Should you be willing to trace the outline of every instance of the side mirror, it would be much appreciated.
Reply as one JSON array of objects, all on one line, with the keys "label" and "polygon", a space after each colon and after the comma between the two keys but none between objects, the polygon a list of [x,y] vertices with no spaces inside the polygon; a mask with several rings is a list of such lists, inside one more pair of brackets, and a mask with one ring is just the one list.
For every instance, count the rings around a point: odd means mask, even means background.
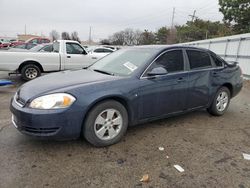
[{"label": "side mirror", "polygon": [[146,74],[149,76],[166,75],[168,73],[166,69],[162,67],[157,67],[155,68],[154,68],[149,72]]}]

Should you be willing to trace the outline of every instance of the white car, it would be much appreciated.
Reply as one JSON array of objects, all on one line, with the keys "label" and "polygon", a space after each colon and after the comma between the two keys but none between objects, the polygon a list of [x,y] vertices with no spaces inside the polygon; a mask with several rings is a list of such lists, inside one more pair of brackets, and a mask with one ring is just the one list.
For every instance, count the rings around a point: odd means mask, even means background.
[{"label": "white car", "polygon": [[89,53],[88,52],[89,56],[91,56],[93,60],[96,60],[101,58],[115,51],[115,50],[109,48],[103,47],[99,47],[92,49]]},{"label": "white car", "polygon": [[39,76],[44,72],[53,72],[74,69],[81,69],[89,66],[95,62],[96,60],[89,56],[85,49],[81,46],[78,42],[69,40],[58,40],[53,43],[53,52],[45,52],[41,53],[33,52],[0,52],[0,71],[11,71],[15,73],[21,74],[22,78],[25,80],[31,80]]}]

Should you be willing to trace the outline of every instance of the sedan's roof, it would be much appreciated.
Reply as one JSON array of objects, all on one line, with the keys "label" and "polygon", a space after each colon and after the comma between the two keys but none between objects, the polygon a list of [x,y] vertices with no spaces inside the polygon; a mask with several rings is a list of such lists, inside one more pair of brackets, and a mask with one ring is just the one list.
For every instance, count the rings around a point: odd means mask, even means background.
[{"label": "sedan's roof", "polygon": [[196,49],[201,50],[208,51],[208,49],[197,47],[182,45],[175,44],[173,45],[148,45],[136,46],[132,46],[128,48],[141,49],[150,49],[159,50],[159,51],[168,49],[177,48],[181,48]]}]

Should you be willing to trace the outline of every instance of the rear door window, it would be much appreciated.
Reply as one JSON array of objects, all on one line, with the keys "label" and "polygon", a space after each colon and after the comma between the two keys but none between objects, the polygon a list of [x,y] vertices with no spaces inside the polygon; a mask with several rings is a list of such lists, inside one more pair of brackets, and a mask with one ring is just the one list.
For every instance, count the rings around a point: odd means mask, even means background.
[{"label": "rear door window", "polygon": [[211,60],[209,54],[206,52],[195,50],[186,50],[188,56],[190,67],[191,70],[196,69],[200,69],[212,67]]},{"label": "rear door window", "polygon": [[41,39],[41,43],[48,43],[51,42],[47,39]]},{"label": "rear door window", "polygon": [[212,54],[212,58],[217,68],[218,67],[222,67],[224,65],[223,60],[214,54]]},{"label": "rear door window", "polygon": [[103,53],[104,52],[102,48],[97,48],[99,49],[95,49],[94,52],[97,53]]},{"label": "rear door window", "polygon": [[37,45],[32,43],[27,43],[26,48],[27,49],[29,50],[30,49],[34,47],[35,46]]},{"label": "rear door window", "polygon": [[28,43],[38,44],[39,42],[39,40],[37,39],[33,39]]},{"label": "rear door window", "polygon": [[24,44],[20,44],[22,45],[17,45],[12,48],[16,48],[25,49],[26,45]]},{"label": "rear door window", "polygon": [[113,51],[109,49],[103,49],[103,52],[106,53],[112,53]]}]

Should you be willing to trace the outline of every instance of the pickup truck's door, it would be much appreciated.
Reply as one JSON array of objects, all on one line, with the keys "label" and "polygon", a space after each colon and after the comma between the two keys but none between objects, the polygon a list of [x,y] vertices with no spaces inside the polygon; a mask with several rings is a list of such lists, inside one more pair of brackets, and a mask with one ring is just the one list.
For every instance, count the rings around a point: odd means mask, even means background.
[{"label": "pickup truck's door", "polygon": [[65,63],[64,68],[65,70],[70,69],[81,69],[90,65],[93,63],[93,60],[88,56],[86,52],[79,44],[75,43],[67,42],[66,44],[66,48]]}]

